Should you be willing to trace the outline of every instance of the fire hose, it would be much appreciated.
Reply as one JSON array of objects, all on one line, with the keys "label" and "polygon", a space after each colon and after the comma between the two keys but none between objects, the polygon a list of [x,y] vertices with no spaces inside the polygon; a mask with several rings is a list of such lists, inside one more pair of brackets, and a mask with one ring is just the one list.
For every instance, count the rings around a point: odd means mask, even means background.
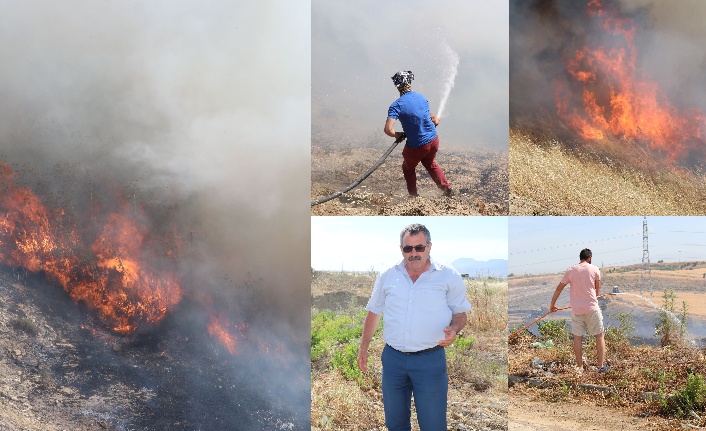
[{"label": "fire hose", "polygon": [[367,171],[347,187],[341,190],[323,198],[311,202],[311,207],[333,199],[351,190],[356,187],[381,165],[399,143],[403,141],[407,136],[403,133],[389,148],[377,162]]},{"label": "fire hose", "polygon": [[[566,310],[571,308],[571,306],[566,306],[568,307],[558,308],[554,311],[550,310],[545,313],[539,317],[529,324],[524,326],[521,328],[509,334],[508,338],[512,337],[521,332],[525,330],[545,317],[550,314],[557,311]],[[614,296],[614,293],[608,293],[601,295],[597,296],[597,298],[608,296]]]}]

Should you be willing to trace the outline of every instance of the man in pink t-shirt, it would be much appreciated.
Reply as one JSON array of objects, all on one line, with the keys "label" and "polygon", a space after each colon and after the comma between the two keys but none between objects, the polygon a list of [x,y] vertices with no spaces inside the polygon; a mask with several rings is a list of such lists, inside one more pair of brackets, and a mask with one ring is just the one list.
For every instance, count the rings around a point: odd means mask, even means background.
[{"label": "man in pink t-shirt", "polygon": [[554,293],[549,310],[553,312],[558,310],[555,304],[565,285],[570,284],[570,304],[572,311],[572,322],[573,344],[578,370],[583,371],[582,347],[583,335],[587,332],[596,338],[597,357],[599,365],[598,372],[604,372],[608,368],[604,365],[605,359],[605,346],[603,320],[602,314],[598,304],[597,298],[599,294],[601,277],[599,268],[591,264],[592,254],[591,249],[583,249],[580,253],[580,263],[571,266],[565,273]]}]

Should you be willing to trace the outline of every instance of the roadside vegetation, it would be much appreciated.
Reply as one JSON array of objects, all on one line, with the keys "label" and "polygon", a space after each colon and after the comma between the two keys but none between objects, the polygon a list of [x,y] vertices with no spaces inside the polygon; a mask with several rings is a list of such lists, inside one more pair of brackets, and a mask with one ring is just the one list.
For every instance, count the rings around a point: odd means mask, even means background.
[{"label": "roadside vegetation", "polygon": [[[370,346],[369,372],[364,374],[357,368],[357,357],[363,321],[367,313],[356,298],[370,296],[374,279],[373,274],[312,273],[312,297],[313,301],[311,346],[312,372],[312,430],[385,430],[382,400],[380,355],[385,344],[381,338],[382,322]],[[467,297],[473,306],[467,326],[459,334],[455,342],[446,349],[449,379],[449,401],[448,422],[451,429],[507,429],[507,279],[483,278],[479,279],[466,279]],[[324,297],[336,297],[344,303],[334,303]],[[360,288],[362,278],[369,282],[364,289]],[[416,427],[415,415],[413,410],[413,427]],[[327,281],[336,281],[334,286]]]},{"label": "roadside vegetation", "polygon": [[584,355],[590,367],[581,374],[574,369],[575,362],[569,323],[566,319],[539,321],[537,337],[526,331],[509,338],[509,371],[512,383],[511,395],[541,401],[575,403],[586,403],[626,410],[630,415],[653,418],[654,429],[697,429],[706,426],[706,394],[704,350],[696,347],[685,339],[685,323],[688,316],[688,304],[675,304],[673,291],[666,289],[662,292],[664,305],[654,326],[660,341],[660,346],[631,345],[635,328],[635,316],[624,312],[615,317],[619,324],[606,329],[606,357],[611,369],[605,373],[597,373],[595,337],[584,337]]}]

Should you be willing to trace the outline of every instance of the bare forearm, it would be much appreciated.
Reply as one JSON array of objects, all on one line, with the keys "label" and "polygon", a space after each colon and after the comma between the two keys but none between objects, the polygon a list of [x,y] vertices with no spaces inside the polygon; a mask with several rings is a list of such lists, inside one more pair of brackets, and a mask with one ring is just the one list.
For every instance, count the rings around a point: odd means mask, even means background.
[{"label": "bare forearm", "polygon": [[464,311],[463,313],[454,314],[449,325],[456,333],[460,332],[465,326],[467,322],[467,315]]},{"label": "bare forearm", "polygon": [[358,366],[363,372],[367,372],[368,353],[368,348],[379,322],[380,316],[369,311],[365,319],[357,360]]},{"label": "bare forearm", "polygon": [[394,128],[395,119],[388,118],[386,121],[384,129],[384,133],[391,137],[395,137],[396,139],[396,134]]},{"label": "bare forearm", "polygon": [[556,302],[558,299],[562,291],[566,284],[560,283],[557,287],[552,298],[551,305],[551,306],[555,306]]},{"label": "bare forearm", "polygon": [[365,319],[361,340],[360,346],[360,350],[367,351],[368,348],[380,320],[380,316],[372,312],[368,312]]}]

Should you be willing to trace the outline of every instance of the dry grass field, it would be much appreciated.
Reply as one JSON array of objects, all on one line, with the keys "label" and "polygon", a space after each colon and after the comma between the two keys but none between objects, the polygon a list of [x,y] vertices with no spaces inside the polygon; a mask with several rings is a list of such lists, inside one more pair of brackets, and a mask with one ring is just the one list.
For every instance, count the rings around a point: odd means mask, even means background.
[{"label": "dry grass field", "polygon": [[[509,339],[509,374],[541,382],[542,388],[525,382],[513,385],[509,391],[511,400],[510,429],[555,429],[540,417],[557,412],[556,429],[596,428],[610,430],[630,429],[645,430],[698,429],[706,425],[702,412],[684,412],[684,416],[664,411],[687,388],[690,376],[706,375],[705,348],[693,346],[689,340],[699,340],[702,345],[706,335],[701,328],[706,320],[706,262],[681,262],[654,265],[652,272],[653,294],[643,289],[644,299],[639,297],[640,266],[603,268],[602,294],[618,285],[621,295],[605,297],[599,301],[608,322],[609,331],[606,335],[607,361],[613,369],[603,375],[590,370],[579,375],[572,369],[575,362],[570,339],[554,339],[556,347],[545,349],[533,347],[532,343],[542,339],[524,332]],[[558,274],[511,277],[509,281],[509,310],[511,331],[547,311],[552,294],[562,275]],[[666,346],[660,346],[659,338],[653,336],[659,317],[659,307],[665,306],[664,289],[674,292],[674,314],[679,317],[682,301],[687,303],[687,321],[695,333]],[[619,337],[620,323],[614,318],[621,313],[630,313],[633,326],[625,332],[648,334],[639,340],[630,340]],[[586,340],[584,352],[589,364],[596,364],[595,341]],[[558,321],[569,318],[568,312],[558,312],[547,317],[544,322]],[[534,358],[539,358],[545,367],[538,369],[530,365]],[[706,388],[693,382],[693,392],[706,392]],[[568,305],[568,296],[562,294],[557,306]],[[642,344],[651,337],[650,345]],[[532,326],[533,333],[537,333],[537,326]]]},{"label": "dry grass field", "polygon": [[[467,296],[474,309],[469,313],[469,323],[452,346],[447,349],[449,380],[449,401],[448,418],[449,430],[507,430],[507,281],[494,279],[467,280]],[[384,344],[379,334],[374,337],[370,350],[369,374],[361,384],[346,378],[339,368],[332,366],[331,356],[336,352],[329,352],[312,363],[312,430],[385,430],[380,383],[381,364],[379,359]],[[330,310],[341,316],[356,316],[354,322],[358,324],[364,315],[364,307],[372,290],[375,274],[368,273],[315,272],[312,277],[312,316]],[[357,347],[359,335],[349,343]],[[334,346],[333,350],[343,350],[346,346]],[[467,342],[461,348],[457,344],[461,340]],[[413,419],[413,430],[418,428]]]},{"label": "dry grass field", "polygon": [[509,162],[510,182],[510,215],[701,215],[706,214],[706,176],[703,169],[695,168],[687,169],[668,164],[657,155],[649,153],[632,142],[612,141],[599,148],[595,147],[587,148],[571,145],[551,137],[511,129]]},{"label": "dry grass field", "polygon": [[[335,199],[312,207],[311,215],[376,215],[409,216],[474,215],[508,215],[507,153],[493,153],[443,147],[443,142],[436,159],[456,193],[452,198],[444,197],[421,164],[417,168],[419,197],[409,198],[401,169],[402,159],[401,153],[403,144],[399,144],[382,165],[357,187]],[[351,184],[377,162],[391,144],[387,143],[377,147],[312,146],[311,199],[316,200],[337,192]]]}]

